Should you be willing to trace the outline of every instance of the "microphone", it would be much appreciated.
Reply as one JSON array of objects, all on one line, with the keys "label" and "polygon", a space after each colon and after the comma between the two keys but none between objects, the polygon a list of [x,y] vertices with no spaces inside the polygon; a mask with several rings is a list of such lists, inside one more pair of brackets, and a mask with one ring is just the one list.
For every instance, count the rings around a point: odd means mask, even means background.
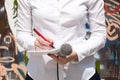
[{"label": "microphone", "polygon": [[59,54],[62,56],[67,56],[71,54],[72,52],[72,46],[70,44],[66,43],[65,43],[61,45]]}]

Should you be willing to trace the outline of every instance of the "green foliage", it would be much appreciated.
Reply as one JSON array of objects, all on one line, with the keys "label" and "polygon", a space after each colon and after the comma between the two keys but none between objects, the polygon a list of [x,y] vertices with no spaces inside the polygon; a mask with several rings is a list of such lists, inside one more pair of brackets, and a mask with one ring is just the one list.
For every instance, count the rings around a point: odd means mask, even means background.
[{"label": "green foliage", "polygon": [[96,69],[99,74],[100,72],[100,62],[97,60],[95,64],[96,64]]},{"label": "green foliage", "polygon": [[23,61],[25,62],[26,66],[29,60],[28,55],[27,57],[27,52],[26,50],[23,56]]},{"label": "green foliage", "polygon": [[17,0],[14,0],[13,9],[14,12],[12,13],[16,16],[12,17],[15,18],[17,17],[17,14],[18,4]]}]

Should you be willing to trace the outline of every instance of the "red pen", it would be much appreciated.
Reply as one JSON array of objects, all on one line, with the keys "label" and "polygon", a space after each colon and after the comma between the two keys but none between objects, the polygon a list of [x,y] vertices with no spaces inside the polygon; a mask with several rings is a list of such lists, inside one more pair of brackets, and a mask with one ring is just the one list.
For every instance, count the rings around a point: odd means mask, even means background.
[{"label": "red pen", "polygon": [[[42,38],[46,41],[49,42],[38,30],[34,28],[35,29],[33,29],[35,33],[36,33]],[[53,43],[53,42],[49,45],[54,48]]]}]

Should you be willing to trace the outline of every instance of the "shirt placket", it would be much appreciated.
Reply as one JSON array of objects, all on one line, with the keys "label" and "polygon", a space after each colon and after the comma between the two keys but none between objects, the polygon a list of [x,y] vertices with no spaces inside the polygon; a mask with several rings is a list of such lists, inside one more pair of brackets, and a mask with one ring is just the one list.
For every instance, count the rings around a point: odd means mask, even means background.
[{"label": "shirt placket", "polygon": [[61,0],[57,0],[57,12],[58,16],[57,23],[57,33],[56,34],[58,38],[58,42],[61,43],[62,43],[62,34],[63,36],[62,32],[62,28],[60,23],[61,17],[60,19],[61,15],[61,8],[62,4],[61,6]]}]

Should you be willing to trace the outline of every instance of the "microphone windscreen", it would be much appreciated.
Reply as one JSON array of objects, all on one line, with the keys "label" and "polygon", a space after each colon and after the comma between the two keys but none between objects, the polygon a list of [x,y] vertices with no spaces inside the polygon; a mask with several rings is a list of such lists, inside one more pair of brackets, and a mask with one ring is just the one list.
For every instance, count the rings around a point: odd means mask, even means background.
[{"label": "microphone windscreen", "polygon": [[62,44],[60,50],[60,55],[62,56],[66,56],[71,54],[72,52],[72,48],[70,44],[64,43],[66,44]]}]

